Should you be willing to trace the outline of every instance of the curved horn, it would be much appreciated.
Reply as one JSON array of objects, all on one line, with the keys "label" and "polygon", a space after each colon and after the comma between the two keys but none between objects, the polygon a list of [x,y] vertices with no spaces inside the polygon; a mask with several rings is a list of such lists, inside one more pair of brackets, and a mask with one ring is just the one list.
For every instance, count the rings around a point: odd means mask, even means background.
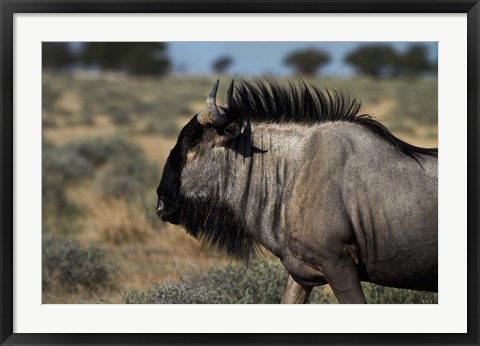
[{"label": "curved horn", "polygon": [[218,90],[219,82],[220,82],[219,79],[217,79],[207,99],[207,108],[212,107],[216,107],[216,95]]},{"label": "curved horn", "polygon": [[211,124],[215,126],[221,126],[226,122],[226,118],[223,110],[218,108],[216,104],[216,96],[218,89],[219,83],[218,78],[212,89],[207,99],[206,104],[206,108],[200,112],[196,119],[204,126]]},{"label": "curved horn", "polygon": [[225,99],[225,108],[229,109],[232,104],[232,100],[234,87],[234,81],[233,78],[228,88],[227,93]]}]

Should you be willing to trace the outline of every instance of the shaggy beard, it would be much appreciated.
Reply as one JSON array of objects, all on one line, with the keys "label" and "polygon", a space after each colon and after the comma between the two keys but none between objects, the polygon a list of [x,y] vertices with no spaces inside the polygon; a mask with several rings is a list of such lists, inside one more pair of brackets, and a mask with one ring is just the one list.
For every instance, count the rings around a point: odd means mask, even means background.
[{"label": "shaggy beard", "polygon": [[256,255],[259,251],[258,245],[255,240],[246,230],[245,226],[231,208],[222,203],[202,200],[189,200],[182,203],[182,208],[181,225],[186,229],[187,233],[202,241],[202,244],[207,244],[231,257],[247,262]]}]

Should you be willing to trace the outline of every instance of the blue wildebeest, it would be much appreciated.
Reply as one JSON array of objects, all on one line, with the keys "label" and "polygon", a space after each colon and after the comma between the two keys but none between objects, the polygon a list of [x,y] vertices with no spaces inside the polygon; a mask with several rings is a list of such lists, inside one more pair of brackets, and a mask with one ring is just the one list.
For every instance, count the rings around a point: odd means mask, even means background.
[{"label": "blue wildebeest", "polygon": [[157,214],[164,221],[183,226],[188,233],[235,257],[247,260],[262,245],[279,258],[289,274],[281,303],[305,303],[313,287],[329,283],[340,303],[366,303],[360,282],[365,281],[392,287],[437,291],[437,150],[417,147],[400,140],[380,123],[367,115],[359,115],[359,103],[338,92],[323,92],[300,81],[283,86],[272,80],[257,80],[252,82],[244,81],[234,89],[232,80],[223,107],[216,105],[218,80],[207,99],[206,108],[193,117],[181,131],[179,137],[166,162],[158,190]]}]

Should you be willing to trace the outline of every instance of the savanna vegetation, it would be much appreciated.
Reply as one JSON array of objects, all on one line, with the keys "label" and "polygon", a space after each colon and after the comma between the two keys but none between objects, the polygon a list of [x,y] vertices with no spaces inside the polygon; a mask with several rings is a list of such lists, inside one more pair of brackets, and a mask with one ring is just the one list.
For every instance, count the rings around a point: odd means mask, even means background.
[{"label": "savanna vegetation", "polygon": [[[216,252],[201,245],[179,228],[161,222],[155,215],[156,189],[163,165],[180,129],[190,117],[200,110],[214,81],[213,77],[179,77],[172,75],[160,79],[113,73],[70,72],[45,72],[43,76],[43,165],[43,260],[43,303],[277,303],[287,274],[278,261],[267,253],[247,266],[222,257]],[[433,79],[386,79],[376,80],[365,77],[339,79],[311,77],[305,80],[324,87],[345,90],[363,102],[362,111],[378,118],[398,136],[414,144],[429,147],[437,145],[437,82]],[[364,285],[370,303],[434,303],[438,299],[435,294],[385,288],[373,285]],[[314,290],[310,303],[336,303],[329,289],[325,286]]]}]

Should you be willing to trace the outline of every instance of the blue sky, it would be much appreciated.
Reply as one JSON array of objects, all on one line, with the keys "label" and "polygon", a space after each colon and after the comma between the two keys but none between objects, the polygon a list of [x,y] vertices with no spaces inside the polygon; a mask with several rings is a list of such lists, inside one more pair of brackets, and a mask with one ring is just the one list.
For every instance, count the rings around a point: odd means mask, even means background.
[{"label": "blue sky", "polygon": [[[343,62],[343,57],[350,51],[364,44],[373,44],[370,42],[168,42],[168,54],[172,59],[176,70],[180,69],[192,74],[206,74],[211,73],[211,66],[213,61],[220,56],[227,55],[231,56],[234,62],[229,71],[233,74],[260,74],[264,73],[279,74],[289,74],[292,70],[283,64],[283,60],[288,53],[295,50],[305,48],[317,48],[327,51],[331,57],[331,62],[321,72],[326,75],[348,76],[353,73],[352,69]],[[431,59],[436,61],[438,54],[436,42],[421,42],[427,46]],[[374,44],[390,44],[400,51],[405,51],[413,42],[382,42]]]}]

